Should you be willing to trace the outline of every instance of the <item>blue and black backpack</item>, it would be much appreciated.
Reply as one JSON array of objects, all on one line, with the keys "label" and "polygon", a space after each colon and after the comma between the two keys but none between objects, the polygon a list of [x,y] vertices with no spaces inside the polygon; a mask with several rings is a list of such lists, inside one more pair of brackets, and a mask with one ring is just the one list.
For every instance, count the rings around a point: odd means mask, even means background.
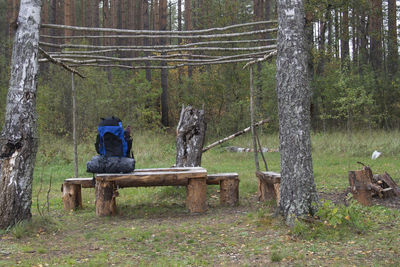
[{"label": "blue and black backpack", "polygon": [[102,118],[98,126],[98,133],[95,145],[97,153],[103,156],[112,157],[129,157],[130,151],[132,144],[129,133],[127,134],[122,126],[122,122],[119,118],[112,116],[113,117]]}]

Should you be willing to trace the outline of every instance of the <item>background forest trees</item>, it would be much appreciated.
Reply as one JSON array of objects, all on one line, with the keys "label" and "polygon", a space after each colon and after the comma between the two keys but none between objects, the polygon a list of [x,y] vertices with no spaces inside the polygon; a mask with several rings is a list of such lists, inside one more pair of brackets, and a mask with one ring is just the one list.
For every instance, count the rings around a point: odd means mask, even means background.
[{"label": "background forest trees", "polygon": [[[400,129],[400,89],[398,68],[397,13],[395,0],[333,0],[329,1],[309,0],[307,4],[307,17],[310,27],[312,63],[312,97],[311,112],[313,129],[317,131],[336,129],[371,129],[375,128]],[[111,114],[117,115],[136,129],[147,128],[174,127],[178,120],[181,104],[205,105],[209,134],[228,134],[249,125],[248,73],[242,70],[243,63],[180,69],[165,71],[155,70],[131,71],[116,69],[85,68],[80,71],[89,78],[76,80],[78,115],[78,131],[81,137],[86,137],[94,132],[99,118]],[[136,29],[169,30],[201,29],[259,20],[276,19],[276,2],[271,0],[67,0],[43,0],[42,23],[51,23],[84,26]],[[72,126],[70,74],[57,66],[41,64],[38,94],[39,132],[63,136],[70,135]],[[15,20],[19,5],[17,0],[0,0],[0,101],[0,128],[3,124],[8,85],[12,38],[15,32]],[[275,84],[275,62],[266,62],[257,66],[255,74],[256,82],[258,119],[269,116],[272,120],[269,129],[274,131],[278,129]],[[87,38],[81,43],[106,44],[126,44],[149,45],[161,44],[165,40],[157,39],[139,41],[139,39],[98,39]],[[41,35],[73,35],[73,31],[53,29],[42,29]],[[276,38],[268,35],[262,38]],[[46,41],[46,37],[42,37],[40,41]]]}]

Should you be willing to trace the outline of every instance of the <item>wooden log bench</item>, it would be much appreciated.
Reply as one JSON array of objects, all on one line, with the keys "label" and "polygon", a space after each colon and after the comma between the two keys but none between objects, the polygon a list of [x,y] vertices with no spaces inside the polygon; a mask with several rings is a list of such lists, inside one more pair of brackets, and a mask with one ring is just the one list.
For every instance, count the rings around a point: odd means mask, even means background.
[{"label": "wooden log bench", "polygon": [[169,168],[147,169],[137,169],[133,173],[123,174],[97,174],[95,178],[73,178],[65,179],[61,189],[63,194],[64,209],[69,210],[82,207],[81,188],[95,188],[96,192],[96,214],[100,216],[105,215],[111,215],[116,213],[116,205],[115,198],[118,194],[117,189],[127,187],[166,186],[187,186],[187,194],[186,205],[190,212],[203,212],[207,210],[206,193],[206,185],[220,185],[220,203],[223,205],[237,205],[239,197],[239,179],[237,173],[224,173],[207,175],[206,169],[198,167],[193,168]]},{"label": "wooden log bench", "polygon": [[280,186],[281,177],[280,173],[272,172],[266,172],[258,171],[257,170],[256,175],[258,178],[259,182],[258,189],[259,197],[259,201],[276,200],[277,205],[279,204],[279,200]]}]

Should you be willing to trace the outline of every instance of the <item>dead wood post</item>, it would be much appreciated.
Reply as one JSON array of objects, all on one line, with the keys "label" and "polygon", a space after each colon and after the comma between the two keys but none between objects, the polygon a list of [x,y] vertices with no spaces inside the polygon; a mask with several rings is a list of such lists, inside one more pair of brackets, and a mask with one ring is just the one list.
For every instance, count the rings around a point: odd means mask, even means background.
[{"label": "dead wood post", "polygon": [[192,167],[201,166],[202,147],[204,143],[206,128],[206,124],[204,118],[204,110],[197,110],[190,106],[185,107],[183,104],[182,108],[179,122],[177,127],[177,131],[176,148],[177,149],[176,164],[177,167]]}]

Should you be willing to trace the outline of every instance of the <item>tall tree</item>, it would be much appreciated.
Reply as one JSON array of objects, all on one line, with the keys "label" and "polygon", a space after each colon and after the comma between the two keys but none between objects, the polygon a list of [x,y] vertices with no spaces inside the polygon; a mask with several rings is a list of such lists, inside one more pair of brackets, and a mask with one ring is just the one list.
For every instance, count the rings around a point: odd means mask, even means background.
[{"label": "tall tree", "polygon": [[382,0],[370,0],[371,2],[370,26],[370,60],[374,71],[378,72],[382,70],[383,49],[382,48],[382,25],[383,21],[382,12]]},{"label": "tall tree", "polygon": [[[161,122],[163,126],[169,126],[168,111],[169,113],[168,100],[168,85],[167,81],[168,75],[168,70],[164,68],[162,69],[161,70],[161,85],[162,89],[161,102]],[[160,25],[160,30],[164,32],[167,28],[167,0],[161,0],[159,1],[160,17],[159,21]],[[166,39],[164,38],[160,38],[160,42],[161,46],[166,44]],[[167,66],[166,62],[162,60],[161,65],[163,66]]]},{"label": "tall tree", "polygon": [[350,52],[349,45],[349,14],[348,5],[346,1],[343,5],[342,10],[342,23],[341,28],[342,32],[341,43],[341,55],[342,67],[343,69],[347,69],[349,67],[348,62],[349,64],[349,50]]},{"label": "tall tree", "polygon": [[[184,5],[184,14],[185,30],[188,31],[192,30],[193,28],[192,9],[192,0],[185,0]],[[190,66],[188,66],[188,76],[191,80],[192,76],[192,67]],[[188,86],[190,87],[192,86]],[[190,92],[190,88],[189,89]]]},{"label": "tall tree", "polygon": [[281,160],[281,180],[279,208],[281,212],[285,217],[287,224],[293,224],[296,216],[304,216],[315,212],[313,204],[318,198],[314,182],[311,149],[310,128],[310,98],[311,94],[308,71],[308,58],[309,54],[305,28],[306,26],[304,4],[303,0],[294,0],[290,1],[278,0],[278,54],[276,63],[277,67],[277,87]]},{"label": "tall tree", "polygon": [[36,97],[38,64],[37,60],[39,36],[40,19],[42,0],[21,0],[20,8],[18,18],[18,26],[14,40],[12,56],[11,75],[7,98],[5,122],[3,129],[0,136],[0,228],[5,228],[22,220],[31,219],[31,214],[33,173],[37,148]]},{"label": "tall tree", "polygon": [[397,15],[396,0],[388,0],[388,70],[390,77],[393,77],[396,73],[398,69],[398,54],[397,31]]},{"label": "tall tree", "polygon": [[[145,30],[149,30],[150,28],[150,22],[149,9],[149,5],[148,0],[141,0],[143,1],[142,8],[143,26],[144,31]],[[146,69],[146,80],[149,82],[151,82],[151,71],[150,69]],[[145,46],[148,46],[149,44],[149,39],[145,37],[143,41]],[[148,66],[151,64],[147,61],[145,62],[146,66]],[[148,52],[146,52],[146,55],[148,55]]]}]

